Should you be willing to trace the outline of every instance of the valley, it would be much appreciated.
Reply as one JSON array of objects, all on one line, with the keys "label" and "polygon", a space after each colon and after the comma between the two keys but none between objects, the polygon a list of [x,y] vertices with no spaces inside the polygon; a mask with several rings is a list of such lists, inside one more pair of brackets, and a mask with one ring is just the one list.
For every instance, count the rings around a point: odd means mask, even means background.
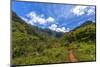
[{"label": "valley", "polygon": [[32,26],[32,25],[26,23],[25,21],[18,17],[16,13],[14,12],[12,12],[12,22],[11,20],[12,29],[11,34],[12,32],[12,59],[11,61],[13,65],[18,65],[35,64],[43,64],[64,63],[70,62],[89,61],[95,61],[96,59],[96,23],[91,21],[87,21],[74,29],[68,32],[62,33],[64,32],[59,32],[53,31],[49,29],[43,29],[36,26]]}]

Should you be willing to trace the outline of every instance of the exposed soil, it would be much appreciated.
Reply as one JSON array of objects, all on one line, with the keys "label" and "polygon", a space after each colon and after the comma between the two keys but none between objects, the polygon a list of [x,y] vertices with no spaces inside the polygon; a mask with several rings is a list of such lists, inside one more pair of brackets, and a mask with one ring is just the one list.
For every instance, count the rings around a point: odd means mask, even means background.
[{"label": "exposed soil", "polygon": [[75,55],[73,50],[72,49],[70,50],[69,51],[68,57],[70,62],[78,62],[78,60]]}]

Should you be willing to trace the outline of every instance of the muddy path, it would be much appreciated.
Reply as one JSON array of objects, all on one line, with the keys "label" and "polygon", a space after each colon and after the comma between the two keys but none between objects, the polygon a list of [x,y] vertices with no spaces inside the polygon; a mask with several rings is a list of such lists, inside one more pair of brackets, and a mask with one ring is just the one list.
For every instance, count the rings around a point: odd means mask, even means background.
[{"label": "muddy path", "polygon": [[74,53],[75,52],[71,49],[70,51],[69,49],[68,55],[69,61],[72,62],[78,62],[78,60]]}]

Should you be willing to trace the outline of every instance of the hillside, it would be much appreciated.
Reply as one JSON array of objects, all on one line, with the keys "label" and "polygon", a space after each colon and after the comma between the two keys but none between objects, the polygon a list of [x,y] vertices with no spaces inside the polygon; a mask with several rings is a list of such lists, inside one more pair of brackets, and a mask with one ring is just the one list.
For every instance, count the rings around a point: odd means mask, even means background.
[{"label": "hillside", "polygon": [[68,39],[68,42],[79,41],[79,42],[82,41],[87,42],[85,41],[90,41],[95,42],[96,40],[96,23],[95,23],[91,21],[88,21],[79,26],[67,33],[65,33],[62,39],[63,40],[67,41]]},{"label": "hillside", "polygon": [[[15,28],[19,30],[19,31],[24,33],[27,32],[27,34],[32,34],[30,35],[35,34],[41,35],[45,34],[47,36],[51,36],[60,37],[63,33],[50,30],[51,29],[44,29],[34,26],[33,26],[29,24],[25,23],[25,21],[24,21],[17,16],[13,11],[12,14],[12,18],[14,22],[15,20],[14,24],[12,21],[13,25],[15,25],[13,29],[14,32],[14,28]],[[19,24],[19,25],[18,26],[18,24]],[[17,25],[17,28],[16,27]],[[21,28],[20,29],[20,27],[21,27]]]},{"label": "hillside", "polygon": [[[82,25],[69,32],[65,33],[58,32],[52,31],[48,29],[44,29],[34,26],[28,24],[17,16],[16,13],[12,12],[12,43],[12,64],[17,65],[34,64],[52,63],[71,62],[70,61],[68,57],[69,49],[74,49],[74,53],[76,53],[77,58],[78,56],[79,61],[94,61],[95,59],[95,48],[96,32],[96,24],[90,21],[89,21]],[[76,47],[79,46],[78,48]],[[93,57],[90,57],[91,56]]]},{"label": "hillside", "polygon": [[95,61],[96,57],[95,53],[96,55],[96,23],[95,23],[91,21],[88,21],[86,22],[73,30],[68,33],[65,33],[63,37],[61,39],[63,44],[68,47],[69,50],[73,51],[76,55],[78,57],[79,61]]},{"label": "hillside", "polygon": [[[63,34],[53,31],[52,31],[48,29],[43,29],[30,25],[26,23],[22,20],[13,12],[12,13],[12,23],[11,21],[12,25],[12,52],[13,50],[12,57],[12,64],[18,65],[25,64],[35,64],[50,63],[54,63],[58,62],[65,61],[63,56],[63,59],[59,59],[62,58],[63,54],[65,57],[65,54],[61,53],[61,52],[65,50],[66,52],[65,47],[62,46],[61,48],[61,45],[58,38],[60,38],[58,37],[62,35]],[[55,55],[59,55],[58,57]],[[55,59],[50,59],[53,58]],[[56,52],[58,53],[55,53]]]}]

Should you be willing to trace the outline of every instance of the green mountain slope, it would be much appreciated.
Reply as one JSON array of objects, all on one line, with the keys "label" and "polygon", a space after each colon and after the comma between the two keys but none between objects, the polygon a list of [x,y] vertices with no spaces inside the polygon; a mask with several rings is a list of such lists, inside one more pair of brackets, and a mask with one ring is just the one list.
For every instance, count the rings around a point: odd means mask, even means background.
[{"label": "green mountain slope", "polygon": [[67,46],[69,50],[73,50],[77,57],[78,57],[79,61],[95,61],[96,59],[96,23],[91,22],[93,21],[89,21],[76,28],[70,32],[69,33],[65,33],[65,35],[61,38],[63,39],[61,39],[63,44]]},{"label": "green mountain slope", "polygon": [[90,41],[95,42],[96,40],[96,23],[95,23],[91,21],[86,21],[88,22],[84,23],[80,26],[76,28],[68,33],[65,33],[64,37],[63,35],[63,40],[66,40],[64,41],[68,40],[68,42],[79,41],[79,42],[82,41],[87,42],[85,41]]},{"label": "green mountain slope", "polygon": [[11,21],[12,25],[12,64],[18,65],[29,64],[35,64],[50,63],[64,62],[66,61],[65,58],[66,56],[65,51],[66,53],[65,47],[61,46],[59,39],[59,37],[63,34],[61,33],[57,33],[59,32],[52,31],[48,29],[43,29],[30,25],[26,23],[22,20],[13,12],[12,13],[12,23]]},{"label": "green mountain slope", "polygon": [[[55,40],[55,38],[51,36],[47,33],[45,32],[41,29],[37,27],[34,27],[26,23],[22,20],[14,13],[12,13],[12,38],[13,42],[12,40],[13,44],[12,42],[13,46],[13,51],[14,49],[13,53],[13,57],[16,57],[17,56],[17,57],[22,55],[23,53],[23,55],[27,54],[29,52],[31,52],[27,50],[28,48],[29,46],[29,48],[34,47],[32,46],[37,47],[38,47],[38,50],[41,51],[42,51],[40,48],[41,45],[43,47],[44,46],[49,48],[51,46],[50,43],[47,43],[52,40]],[[19,53],[17,50],[21,51]],[[17,53],[17,52],[18,52],[18,56]],[[28,52],[26,53],[24,52]],[[50,37],[50,40],[49,39]],[[32,49],[29,49],[30,50]]]},{"label": "green mountain slope", "polygon": [[[74,53],[75,51],[77,58],[78,56],[79,61],[91,61],[95,60],[95,48],[96,32],[96,24],[90,21],[89,21],[82,25],[69,32],[65,33],[58,32],[52,31],[48,29],[42,29],[35,26],[30,25],[26,23],[15,14],[17,13],[12,12],[12,23],[11,21],[12,27],[12,64],[17,65],[35,64],[54,63],[69,62],[70,62],[68,56],[68,50],[70,49],[74,49]],[[78,49],[77,47],[78,45]]]},{"label": "green mountain slope", "polygon": [[13,26],[12,30],[14,31],[17,30],[19,32],[26,33],[32,35],[44,35],[45,33],[45,36],[54,36],[52,37],[56,36],[54,37],[59,37],[64,33],[58,32],[56,32],[49,29],[44,29],[34,26],[33,26],[29,24],[25,23],[25,21],[24,21],[17,16],[13,11],[12,14],[12,21],[15,21],[13,22],[12,22],[12,26]]}]

